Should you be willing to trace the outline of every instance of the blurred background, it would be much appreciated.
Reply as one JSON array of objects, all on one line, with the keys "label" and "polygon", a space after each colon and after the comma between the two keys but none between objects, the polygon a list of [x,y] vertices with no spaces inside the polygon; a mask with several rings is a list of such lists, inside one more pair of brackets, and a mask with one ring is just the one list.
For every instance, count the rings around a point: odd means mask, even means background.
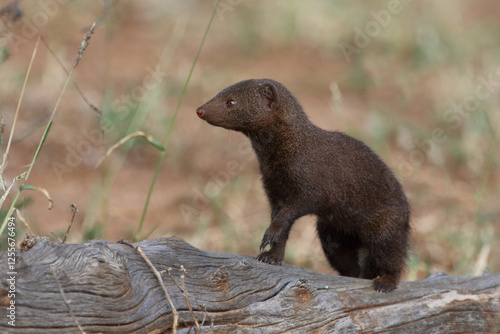
[{"label": "blurred background", "polygon": [[[270,212],[261,183],[256,158],[247,139],[242,134],[211,126],[197,118],[195,109],[231,83],[250,78],[270,78],[282,82],[298,98],[312,122],[325,129],[343,131],[367,143],[389,164],[403,184],[412,207],[412,250],[405,280],[423,279],[433,272],[466,275],[500,271],[500,182],[499,178],[500,80],[500,4],[499,0],[389,1],[261,1],[221,0],[177,114],[175,110],[217,1],[138,1],[24,0],[0,2],[0,114],[3,119],[2,150],[4,154],[37,38],[42,35],[24,93],[8,157],[1,176],[7,188],[14,178],[28,169],[83,41],[93,22],[98,23],[55,113],[53,124],[26,184],[46,189],[53,201],[53,208],[48,211],[48,201],[40,191],[23,191],[16,204],[27,225],[16,219],[18,244],[30,230],[53,240],[62,239],[72,218],[71,203],[79,208],[67,241],[81,243],[91,239],[135,238],[147,196],[161,151],[142,138],[132,138],[97,165],[110,147],[129,134],[141,130],[162,143],[167,142],[165,157],[157,178],[139,239],[175,235],[204,250],[256,256],[263,234],[269,223]],[[332,274],[315,233],[315,217],[304,217],[294,225],[286,251],[286,262]],[[1,209],[4,217],[22,181],[11,189]],[[6,232],[0,237],[2,249],[6,249]]]}]

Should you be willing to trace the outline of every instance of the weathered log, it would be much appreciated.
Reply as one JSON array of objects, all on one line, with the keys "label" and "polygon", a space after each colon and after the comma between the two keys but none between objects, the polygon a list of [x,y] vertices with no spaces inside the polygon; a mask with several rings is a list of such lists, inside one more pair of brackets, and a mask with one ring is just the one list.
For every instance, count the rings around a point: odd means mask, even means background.
[{"label": "weathered log", "polygon": [[[402,282],[396,291],[389,293],[378,293],[373,290],[371,281],[330,275],[288,265],[276,266],[261,263],[247,256],[214,253],[200,250],[179,239],[171,237],[136,243],[161,275],[167,292],[178,314],[177,333],[195,333],[194,321],[183,294],[172,278],[181,284],[181,264],[187,271],[183,280],[193,312],[203,333],[380,333],[497,333],[500,328],[500,274],[486,274],[479,277],[455,277],[439,274],[422,281]],[[173,330],[174,318],[172,310],[157,277],[140,253],[127,245],[100,240],[93,240],[82,245],[53,243],[39,237],[34,246],[26,252],[16,252],[16,273],[11,275],[7,263],[7,251],[0,255],[1,282],[0,293],[1,302],[0,333],[169,333]],[[15,327],[8,324],[11,312],[8,308],[11,300],[15,302]],[[165,268],[172,268],[170,278]],[[12,276],[16,281],[8,280]]]}]

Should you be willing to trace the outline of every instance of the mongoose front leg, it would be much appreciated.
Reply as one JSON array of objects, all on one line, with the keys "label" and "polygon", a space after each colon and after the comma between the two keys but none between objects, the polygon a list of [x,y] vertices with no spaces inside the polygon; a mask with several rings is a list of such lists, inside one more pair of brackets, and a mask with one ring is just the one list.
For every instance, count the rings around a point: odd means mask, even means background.
[{"label": "mongoose front leg", "polygon": [[[279,265],[281,264],[284,258],[286,244],[290,230],[296,218],[292,212],[282,209],[274,218],[265,233],[260,246],[260,253],[257,257],[257,260],[270,264]],[[268,251],[264,251],[267,246],[271,246]]]}]

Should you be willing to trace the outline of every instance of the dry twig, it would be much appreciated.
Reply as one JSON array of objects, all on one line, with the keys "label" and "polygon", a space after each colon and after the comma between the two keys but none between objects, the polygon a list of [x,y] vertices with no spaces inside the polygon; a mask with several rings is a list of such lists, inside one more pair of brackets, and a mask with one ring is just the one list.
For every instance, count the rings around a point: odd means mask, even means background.
[{"label": "dry twig", "polygon": [[160,274],[139,246],[135,245],[128,241],[120,238],[117,242],[118,243],[126,245],[132,248],[139,253],[149,266],[156,276],[163,290],[172,311],[174,321],[172,329],[172,333],[175,334],[176,332],[178,321],[178,313],[167,291],[163,281]]},{"label": "dry twig", "polygon": [[80,325],[77,320],[67,300],[64,292],[57,276],[56,269],[52,266],[50,266],[50,268],[56,280],[56,282],[58,286],[64,301],[68,309],[71,316],[78,327],[80,329],[81,333],[85,334],[86,333]]},{"label": "dry twig", "polygon": [[178,284],[174,278],[171,273],[172,268],[169,268],[165,270],[165,271],[183,294],[185,298],[187,306],[196,326],[196,331],[197,333],[201,333],[201,328],[196,318],[189,301],[185,287],[184,280],[185,275],[186,271],[182,264],[180,267],[181,273],[181,285]]},{"label": "dry twig", "polygon": [[79,211],[74,203],[70,205],[71,208],[72,214],[73,212],[71,220],[65,235],[62,241],[60,242],[65,243],[66,240],[73,223],[76,216],[76,215]]}]

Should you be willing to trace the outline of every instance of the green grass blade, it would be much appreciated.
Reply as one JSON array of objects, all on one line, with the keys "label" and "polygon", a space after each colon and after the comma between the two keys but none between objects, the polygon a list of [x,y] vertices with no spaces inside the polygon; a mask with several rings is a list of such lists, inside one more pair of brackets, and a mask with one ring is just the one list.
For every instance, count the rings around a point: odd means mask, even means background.
[{"label": "green grass blade", "polygon": [[[187,78],[184,85],[171,121],[169,125],[164,143],[162,146],[165,150],[169,141],[170,137],[172,133],[174,124],[181,106],[185,93],[195,67],[209,31],[214,18],[217,11],[220,0],[218,0],[214,7],[213,11],[199,46],[191,67]],[[141,216],[138,228],[135,237],[136,242],[140,237],[145,218],[149,205],[152,193],[161,167],[165,156],[165,151],[163,151],[160,155],[146,199],[144,207]]]},{"label": "green grass blade", "polygon": [[2,234],[6,227],[10,217],[11,217],[14,209],[14,206],[18,199],[21,192],[22,191],[18,191],[4,219],[0,228],[0,235]]}]

